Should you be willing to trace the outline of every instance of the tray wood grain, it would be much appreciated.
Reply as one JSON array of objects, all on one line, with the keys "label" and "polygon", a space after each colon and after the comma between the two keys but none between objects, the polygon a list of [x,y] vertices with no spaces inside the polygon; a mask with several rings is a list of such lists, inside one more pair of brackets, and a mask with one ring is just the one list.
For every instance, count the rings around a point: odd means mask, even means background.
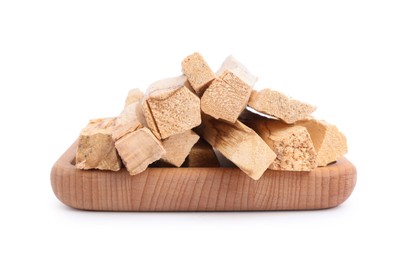
[{"label": "tray wood grain", "polygon": [[102,211],[245,211],[268,210],[301,210],[330,208],[341,204],[351,195],[356,183],[356,169],[353,164],[344,158],[326,167],[321,167],[309,172],[296,172],[267,170],[260,180],[254,181],[237,168],[149,168],[144,172],[131,177],[124,168],[118,172],[91,170],[87,171],[76,169],[73,164],[78,143],[74,143],[61,157],[54,165],[51,172],[51,183],[54,193],[60,201],[69,206],[78,209]]}]

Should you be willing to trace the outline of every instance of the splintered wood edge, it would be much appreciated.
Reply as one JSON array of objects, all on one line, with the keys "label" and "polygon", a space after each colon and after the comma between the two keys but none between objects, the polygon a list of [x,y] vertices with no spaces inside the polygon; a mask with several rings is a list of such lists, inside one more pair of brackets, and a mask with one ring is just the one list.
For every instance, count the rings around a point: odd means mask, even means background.
[{"label": "splintered wood edge", "polygon": [[355,187],[357,175],[355,166],[345,158],[328,166],[318,168],[310,172],[299,172],[267,170],[263,176],[258,181],[254,181],[237,168],[149,168],[144,172],[131,177],[124,168],[117,172],[93,170],[79,170],[73,165],[77,141],[60,157],[53,167],[51,173],[51,184],[56,197],[63,203],[74,208],[87,210],[110,211],[248,211],[271,210],[299,210],[331,208],[340,205],[350,196]]}]

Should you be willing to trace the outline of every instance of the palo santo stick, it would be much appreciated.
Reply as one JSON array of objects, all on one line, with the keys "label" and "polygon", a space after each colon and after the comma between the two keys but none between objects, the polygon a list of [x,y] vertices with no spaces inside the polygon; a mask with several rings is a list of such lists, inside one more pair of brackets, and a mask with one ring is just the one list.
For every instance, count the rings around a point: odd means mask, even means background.
[{"label": "palo santo stick", "polygon": [[262,113],[281,119],[285,122],[289,124],[293,123],[304,118],[316,110],[316,107],[290,98],[279,92],[268,89],[264,89],[258,92],[253,90],[248,103],[248,105],[252,108]]},{"label": "palo santo stick", "polygon": [[318,166],[325,166],[332,162],[336,161],[342,157],[348,151],[346,138],[337,128],[337,127],[326,122],[321,120],[311,119],[306,119],[301,121],[296,122],[296,124],[305,127],[308,131],[315,147],[317,154]]},{"label": "palo santo stick", "polygon": [[220,167],[220,164],[214,151],[214,150],[211,145],[204,140],[205,139],[200,138],[197,143],[193,146],[190,152],[183,165],[183,166],[188,167]]},{"label": "palo santo stick", "polygon": [[213,147],[219,151],[228,159],[236,165],[250,177],[255,180],[259,179],[274,160],[276,156],[274,152],[270,148],[253,130],[238,121],[234,124],[214,119],[208,116],[203,116],[203,123],[198,129],[206,141],[210,143]]},{"label": "palo santo stick", "polygon": [[182,133],[195,127],[201,123],[200,108],[200,99],[185,86],[186,80],[186,76],[182,76],[174,78],[165,79],[152,84],[147,92],[143,105],[143,110],[148,126],[157,138],[164,139],[176,134]]},{"label": "palo santo stick", "polygon": [[195,53],[185,58],[182,62],[182,71],[187,77],[191,85],[195,91],[197,95],[202,95],[205,90],[208,86],[209,83],[215,79],[215,75],[203,58],[199,53]]},{"label": "palo santo stick", "polygon": [[78,148],[76,154],[76,167],[80,169],[94,169],[118,171],[121,167],[121,161],[115,148],[115,144],[112,136],[112,132],[114,128],[115,120],[114,118],[107,118],[103,119],[91,120],[89,124],[81,131],[78,141]]},{"label": "palo santo stick", "polygon": [[232,123],[235,123],[241,113],[245,108],[248,102],[252,89],[252,88],[230,71],[225,71],[218,79],[214,80],[210,86],[205,92],[201,99],[201,107],[202,111],[216,119],[222,119]]},{"label": "palo santo stick", "polygon": [[248,85],[252,88],[254,86],[258,79],[258,78],[251,73],[249,71],[247,68],[231,55],[225,59],[225,60],[216,74],[218,77],[222,74],[227,70],[232,72],[233,73]]},{"label": "palo santo stick", "polygon": [[161,161],[177,167],[180,167],[184,162],[186,158],[189,154],[191,150],[195,143],[199,140],[199,136],[191,130],[188,130],[183,133],[178,134],[170,136],[166,139],[162,140],[162,145],[167,153],[163,157],[162,155]]},{"label": "palo santo stick", "polygon": [[[122,137],[119,133],[119,135],[113,135],[120,138],[116,140],[115,145],[118,152],[121,157],[124,164],[131,175],[135,175],[144,171],[148,166],[150,164],[160,159],[166,153],[160,142],[153,134],[149,129],[145,128],[139,128],[133,127],[125,133]],[[124,131],[119,131],[121,133]]]},{"label": "palo santo stick", "polygon": [[[259,135],[269,146],[272,150],[276,153],[277,157],[269,168],[275,170],[300,171],[309,171],[315,169],[317,166],[317,154],[309,134],[305,127],[294,125],[288,125],[278,120],[263,118],[249,112],[245,112],[242,116],[244,120],[245,124],[249,126],[256,131]],[[245,115],[246,113],[249,117],[245,120]]]}]

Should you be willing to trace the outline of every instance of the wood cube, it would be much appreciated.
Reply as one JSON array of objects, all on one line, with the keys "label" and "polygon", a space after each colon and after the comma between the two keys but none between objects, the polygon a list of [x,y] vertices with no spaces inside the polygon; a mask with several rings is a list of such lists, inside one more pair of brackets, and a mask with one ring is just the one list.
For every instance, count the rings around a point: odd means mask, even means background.
[{"label": "wood cube", "polygon": [[275,170],[300,171],[311,171],[317,167],[317,154],[314,145],[306,128],[298,125],[289,125],[279,120],[269,119],[261,117],[251,113],[249,118],[246,120],[243,113],[242,118],[246,125],[250,126],[270,147],[276,153],[276,158],[269,168]]},{"label": "wood cube", "polygon": [[327,166],[328,164],[338,160],[348,151],[346,138],[343,133],[340,132],[337,127],[322,120],[318,120],[311,118],[296,122],[297,125],[305,127],[308,131],[315,147],[317,155],[318,166]]},{"label": "wood cube", "polygon": [[185,86],[186,77],[181,76],[181,77],[166,79],[159,81],[151,85],[148,90],[145,98],[143,102],[143,111],[148,126],[157,138],[164,139],[176,134],[180,134],[197,126],[201,123],[200,106],[200,99]]},{"label": "wood cube", "polygon": [[115,148],[115,144],[112,135],[115,123],[115,118],[107,118],[103,119],[91,120],[89,124],[81,131],[78,141],[78,148],[76,154],[76,167],[79,169],[93,169],[117,171],[121,169],[121,161]]},{"label": "wood cube", "polygon": [[148,166],[150,164],[158,160],[165,155],[165,151],[161,143],[153,134],[149,129],[145,128],[141,128],[134,131],[129,131],[118,139],[115,144],[117,150],[130,175],[135,175],[140,173],[144,171]]},{"label": "wood cube", "polygon": [[215,75],[203,58],[199,53],[195,53],[185,58],[182,62],[182,71],[187,77],[191,85],[198,95],[204,94],[203,93],[208,86],[210,82],[215,79]]},{"label": "wood cube", "polygon": [[232,123],[235,123],[241,113],[245,108],[248,102],[252,89],[251,87],[230,71],[225,71],[218,79],[214,80],[208,89],[204,93],[201,99],[201,107],[202,111],[216,119],[222,119]]}]

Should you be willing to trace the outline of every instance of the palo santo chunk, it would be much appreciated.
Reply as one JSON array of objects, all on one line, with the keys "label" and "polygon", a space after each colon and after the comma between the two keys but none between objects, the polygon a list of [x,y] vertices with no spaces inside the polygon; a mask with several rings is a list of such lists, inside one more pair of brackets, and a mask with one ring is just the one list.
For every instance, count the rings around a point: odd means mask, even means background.
[{"label": "palo santo chunk", "polygon": [[273,170],[302,171],[311,171],[317,167],[317,154],[315,150],[314,145],[306,128],[294,125],[288,125],[278,120],[276,120],[253,116],[246,124],[256,131],[259,135],[269,146],[272,150],[276,153],[277,157],[269,168]]},{"label": "palo santo chunk", "polygon": [[214,80],[210,86],[205,92],[201,99],[201,107],[202,111],[216,119],[222,119],[232,123],[235,123],[241,113],[245,108],[248,102],[252,89],[252,88],[230,71],[225,71],[218,79]]},{"label": "palo santo chunk", "polygon": [[125,102],[125,108],[131,104],[141,101],[144,96],[144,94],[140,89],[136,88],[132,89],[129,92]]},{"label": "palo santo chunk", "polygon": [[251,129],[237,120],[234,124],[214,119],[208,116],[203,116],[203,124],[199,127],[200,132],[206,141],[210,143],[213,147],[222,153],[225,157],[231,161],[250,177],[255,180],[259,179],[270,165],[275,159],[276,155],[264,141]]},{"label": "palo santo chunk", "polygon": [[142,109],[141,100],[137,100],[139,101],[134,101],[134,102],[127,105],[117,118],[116,121],[116,125],[122,125],[130,123],[133,123],[133,121],[139,121],[142,125],[146,126],[147,125]]},{"label": "palo santo chunk", "polygon": [[326,122],[321,120],[311,119],[306,119],[301,121],[296,122],[297,125],[303,126],[307,129],[314,144],[317,155],[318,166],[326,166],[330,163],[336,161],[342,157],[348,151],[346,137],[337,128],[337,127]]},{"label": "palo santo chunk", "polygon": [[293,123],[304,118],[316,110],[316,107],[290,98],[279,92],[268,89],[264,89],[258,92],[253,90],[248,103],[248,105],[252,108],[262,113],[281,119],[285,122],[289,124]]},{"label": "palo santo chunk", "polygon": [[204,140],[205,139],[200,138],[197,143],[193,146],[190,152],[183,165],[186,167],[220,167],[220,164],[212,146]]},{"label": "palo santo chunk", "polygon": [[133,131],[129,130],[126,134],[120,137],[115,143],[116,148],[122,160],[130,174],[131,175],[135,175],[144,171],[148,166],[150,164],[160,159],[166,153],[160,142],[152,133],[149,129],[145,128],[140,128]]},{"label": "palo santo chunk", "polygon": [[174,166],[179,167],[183,164],[186,158],[189,154],[191,150],[195,143],[199,140],[199,136],[191,130],[188,130],[183,133],[173,135],[162,141],[162,145],[167,153],[161,158],[162,162],[168,163]]},{"label": "palo santo chunk", "polygon": [[81,132],[78,141],[78,148],[76,154],[76,167],[80,169],[94,169],[118,171],[121,167],[121,161],[115,148],[115,144],[112,136],[112,132],[114,128],[115,120],[114,118],[106,118],[104,119],[92,120]]},{"label": "palo santo chunk", "polygon": [[203,94],[209,83],[215,79],[215,75],[203,58],[199,53],[195,53],[185,58],[182,62],[182,71],[187,77],[191,85],[197,94],[199,95]]},{"label": "palo santo chunk", "polygon": [[117,141],[118,140],[124,136],[139,129],[143,127],[143,126],[138,120],[134,120],[123,124],[116,124],[112,132],[112,136],[113,140]]},{"label": "palo santo chunk", "polygon": [[247,68],[231,55],[225,59],[225,60],[218,71],[217,71],[216,75],[219,76],[227,70],[231,71],[233,73],[248,85],[252,87],[254,86],[258,79],[258,78],[251,73],[249,71]]},{"label": "palo santo chunk", "polygon": [[182,76],[175,78],[165,79],[152,84],[147,92],[143,105],[143,111],[148,126],[157,138],[164,139],[176,134],[182,133],[195,127],[201,123],[200,106],[200,99],[185,86],[186,78],[187,77]]}]

